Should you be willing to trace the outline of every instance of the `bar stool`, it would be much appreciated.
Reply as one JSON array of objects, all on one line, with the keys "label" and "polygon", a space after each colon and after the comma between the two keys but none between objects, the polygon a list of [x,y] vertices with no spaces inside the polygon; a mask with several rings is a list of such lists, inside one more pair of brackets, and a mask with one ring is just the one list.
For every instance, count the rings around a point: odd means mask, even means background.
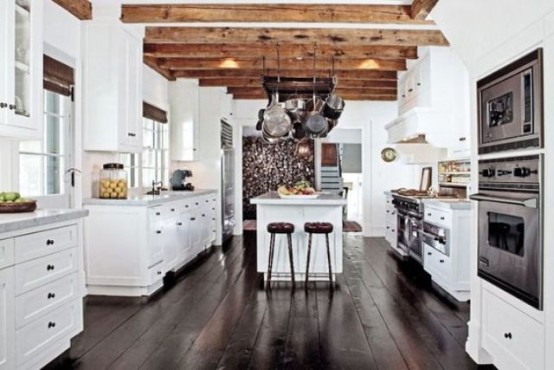
[{"label": "bar stool", "polygon": [[330,255],[329,235],[333,230],[333,224],[326,222],[308,222],[304,224],[304,231],[309,234],[306,270],[305,287],[307,289],[309,270],[310,257],[312,244],[312,238],[313,234],[324,234],[326,239],[327,257],[328,261],[329,277],[329,282],[333,288],[332,271]]},{"label": "bar stool", "polygon": [[273,263],[275,244],[275,234],[287,234],[288,252],[289,254],[290,264],[292,285],[293,291],[295,287],[295,276],[293,260],[292,247],[292,238],[291,236],[294,231],[294,225],[290,223],[284,222],[275,222],[267,224],[267,230],[271,235],[270,240],[270,244],[268,266],[268,271],[267,284],[266,288],[270,287],[271,278]]}]

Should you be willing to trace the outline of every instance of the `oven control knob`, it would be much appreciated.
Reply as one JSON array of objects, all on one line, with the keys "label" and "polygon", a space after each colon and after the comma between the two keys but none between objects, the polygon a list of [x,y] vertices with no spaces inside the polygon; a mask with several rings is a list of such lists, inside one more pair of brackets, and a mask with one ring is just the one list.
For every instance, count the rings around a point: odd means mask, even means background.
[{"label": "oven control knob", "polygon": [[488,169],[483,169],[483,170],[480,174],[484,177],[494,177],[496,173],[495,169],[494,168],[490,168]]},{"label": "oven control knob", "polygon": [[526,167],[515,167],[513,173],[515,177],[526,177],[531,175],[532,174],[536,174],[539,172],[537,171],[531,171],[531,169]]}]

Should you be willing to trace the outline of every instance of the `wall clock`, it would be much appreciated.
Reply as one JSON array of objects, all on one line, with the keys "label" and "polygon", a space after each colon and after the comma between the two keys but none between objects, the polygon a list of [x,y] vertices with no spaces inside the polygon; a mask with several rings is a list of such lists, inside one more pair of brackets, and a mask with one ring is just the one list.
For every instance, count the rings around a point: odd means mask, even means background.
[{"label": "wall clock", "polygon": [[396,159],[397,153],[395,149],[390,147],[386,147],[388,148],[384,148],[381,152],[381,158],[386,162],[391,162],[395,160]]}]

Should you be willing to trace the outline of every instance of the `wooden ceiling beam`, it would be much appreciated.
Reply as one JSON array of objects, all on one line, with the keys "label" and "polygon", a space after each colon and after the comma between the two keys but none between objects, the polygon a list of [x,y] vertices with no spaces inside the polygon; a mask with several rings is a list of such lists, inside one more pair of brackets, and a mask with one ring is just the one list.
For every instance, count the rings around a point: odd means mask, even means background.
[{"label": "wooden ceiling beam", "polygon": [[171,70],[168,70],[160,67],[156,58],[149,57],[145,56],[143,59],[144,64],[145,64],[170,81],[175,81],[176,79]]},{"label": "wooden ceiling beam", "polygon": [[[377,95],[355,94],[350,95],[340,95],[346,101],[396,101],[397,97],[394,95]],[[239,99],[244,100],[263,100],[268,101],[266,94],[251,93],[246,94],[232,94],[235,100]]]},{"label": "wooden ceiling beam", "polygon": [[[261,78],[215,78],[213,79],[199,79],[199,86],[206,87],[214,87],[218,86],[227,87],[261,87]],[[397,81],[379,80],[347,80],[339,79],[336,86],[343,88],[358,88],[362,89],[367,88],[379,88],[385,90],[397,90]]]},{"label": "wooden ceiling beam", "polygon": [[127,23],[160,23],[213,22],[305,22],[346,23],[411,24],[434,24],[420,19],[411,17],[411,8],[407,6],[386,5],[320,4],[147,4],[122,4],[121,21]]},{"label": "wooden ceiling beam", "polygon": [[[236,78],[262,78],[262,70],[230,69],[202,70],[192,69],[190,70],[177,70],[173,72],[173,77],[178,78],[207,79]],[[340,80],[344,79],[355,80],[378,80],[397,81],[397,73],[393,71],[361,70],[337,70],[334,75]],[[307,70],[285,70],[281,71],[281,77],[304,77],[313,75],[312,69]],[[318,77],[330,77],[330,71],[316,71]],[[265,75],[273,76],[277,75],[277,70],[268,70]]]},{"label": "wooden ceiling beam", "polygon": [[[260,70],[264,69],[264,62],[261,58],[255,59],[208,59],[172,58],[170,59],[158,59],[158,65],[162,68],[173,70],[190,69],[256,69]],[[318,70],[369,70],[392,71],[401,71],[406,70],[406,61],[403,59],[352,59],[327,60],[318,60],[315,67]],[[280,66],[281,70],[307,70],[312,68],[313,61],[309,59],[298,60],[292,59],[280,60]],[[277,60],[265,60],[265,68],[277,68]]]},{"label": "wooden ceiling beam", "polygon": [[279,44],[340,45],[387,45],[410,46],[447,46],[448,42],[440,30],[374,29],[348,29],[296,28],[240,28],[218,27],[151,27],[146,27],[145,43],[186,43],[203,44],[214,43],[219,44],[223,41],[228,44],[235,43],[254,43]]},{"label": "wooden ceiling beam", "polygon": [[92,5],[90,1],[86,0],[51,0],[60,6],[80,20],[92,20]]},{"label": "wooden ceiling beam", "polygon": [[[153,44],[145,43],[144,48],[144,55],[159,58],[174,58],[178,57],[193,58],[252,58],[277,55],[275,45],[269,44],[228,44],[224,43],[204,44]],[[417,47],[413,46],[408,47],[387,45],[318,45],[316,58],[337,58],[346,57],[350,58],[413,59],[418,58]],[[280,58],[313,58],[313,45],[299,44],[279,45]]]},{"label": "wooden ceiling beam", "polygon": [[414,0],[411,6],[410,13],[413,20],[423,21],[428,15],[434,7],[439,0]]}]

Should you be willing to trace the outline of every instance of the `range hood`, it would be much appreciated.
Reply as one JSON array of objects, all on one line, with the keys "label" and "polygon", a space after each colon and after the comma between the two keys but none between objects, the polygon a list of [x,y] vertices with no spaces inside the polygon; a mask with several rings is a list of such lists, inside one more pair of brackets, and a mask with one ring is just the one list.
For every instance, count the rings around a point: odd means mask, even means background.
[{"label": "range hood", "polygon": [[451,110],[444,110],[433,108],[424,108],[416,107],[406,112],[385,126],[388,133],[388,143],[393,144],[430,144],[439,148],[445,148],[449,146],[452,140],[452,129],[454,126],[454,122]]}]

